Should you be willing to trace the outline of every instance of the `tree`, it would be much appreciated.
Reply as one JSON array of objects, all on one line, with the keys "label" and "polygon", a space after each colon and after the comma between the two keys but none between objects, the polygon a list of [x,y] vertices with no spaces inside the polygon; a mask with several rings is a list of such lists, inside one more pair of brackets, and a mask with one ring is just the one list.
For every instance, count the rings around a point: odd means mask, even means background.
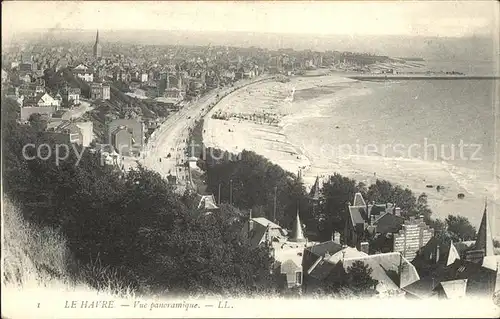
[{"label": "tree", "polygon": [[473,240],[476,235],[476,229],[472,226],[470,222],[466,217],[460,216],[449,215],[445,220],[446,226],[447,226],[447,230],[451,237],[455,241],[462,241]]},{"label": "tree", "polygon": [[44,71],[43,79],[44,79],[46,87],[48,88],[50,92],[55,94],[56,93],[64,87],[66,82],[63,75],[63,71],[58,71],[57,73],[54,69],[50,68]]},{"label": "tree", "polygon": [[117,88],[120,91],[124,93],[131,92],[131,91],[127,83],[123,81],[119,80],[120,81],[115,81],[113,82],[113,86]]},{"label": "tree", "polygon": [[210,148],[205,150],[206,156],[206,165],[207,189],[218,197],[220,186],[220,193],[221,201],[229,203],[232,199],[232,204],[241,209],[247,210],[252,209],[255,216],[261,212],[263,216],[271,220],[274,219],[274,197],[276,188],[276,218],[282,225],[289,226],[294,222],[298,207],[302,221],[310,220],[310,209],[304,187],[294,174],[287,172],[256,153],[244,150],[237,155]]},{"label": "tree", "polygon": [[99,156],[86,151],[79,162],[75,152],[71,152],[68,158],[57,165],[53,159],[45,160],[38,159],[28,160],[22,156],[22,147],[27,143],[43,143],[32,126],[16,124],[13,112],[15,107],[6,106],[7,116],[1,118],[9,137],[4,146],[4,190],[15,200],[23,204],[21,208],[24,215],[30,222],[57,229],[65,236],[68,247],[80,265],[77,269],[84,269],[82,278],[95,287],[109,284],[107,275],[92,270],[96,264],[119,273],[123,284],[133,288],[146,287],[145,291],[169,291],[187,294],[202,293],[212,293],[229,295],[242,294],[250,295],[276,291],[276,284],[270,272],[272,262],[267,247],[253,249],[242,240],[240,233],[244,217],[239,210],[229,205],[223,205],[217,214],[200,213],[189,203],[194,199],[188,194],[180,197],[168,182],[159,175],[140,166],[124,175],[108,166],[101,166]]},{"label": "tree", "polygon": [[46,130],[48,122],[47,119],[40,114],[38,113],[33,113],[35,114],[31,114],[28,120],[33,129],[38,132],[42,132]]},{"label": "tree", "polygon": [[322,185],[321,192],[324,200],[315,218],[318,223],[318,227],[320,230],[320,236],[321,240],[330,240],[333,230],[342,230],[349,215],[348,207],[348,203],[352,201],[356,192],[364,192],[365,188],[364,184],[356,184],[355,180],[344,177],[339,174],[335,173]]},{"label": "tree", "polygon": [[368,296],[376,294],[376,286],[378,285],[378,281],[372,278],[371,275],[373,271],[370,267],[363,262],[359,260],[356,261],[350,266],[347,269],[348,287],[353,290],[354,293],[359,296]]},{"label": "tree", "polygon": [[428,205],[427,194],[423,193],[418,197],[417,201],[416,210],[415,208],[415,213],[424,217],[424,220],[427,220],[431,218],[432,212]]},{"label": "tree", "polygon": [[404,189],[398,185],[395,186],[389,182],[384,180],[377,180],[375,184],[370,185],[366,197],[368,201],[372,201],[378,203],[394,203],[402,209],[405,217],[422,215],[427,218],[430,218],[432,212],[428,206],[427,201],[427,196],[424,192],[417,199],[411,190],[407,188]]},{"label": "tree", "polygon": [[378,180],[368,188],[367,197],[368,201],[373,201],[377,203],[395,203],[405,211],[405,212],[414,210],[416,203],[416,199],[412,193],[409,189],[404,189],[399,186],[393,186],[390,182],[383,180]]},{"label": "tree", "polygon": [[[212,293],[224,295],[249,295],[275,291],[278,287],[270,272],[272,263],[268,250],[264,246],[252,250],[240,236],[242,221],[236,209],[223,205],[216,214],[189,214],[184,216],[182,223],[177,223],[173,230],[160,236],[168,236],[168,240],[159,240],[153,236],[150,242],[146,244],[152,254],[151,263],[147,268],[150,272],[148,278],[152,285],[156,287],[168,288],[170,292],[183,295],[197,293]],[[157,230],[149,233],[161,232],[161,228]]]}]

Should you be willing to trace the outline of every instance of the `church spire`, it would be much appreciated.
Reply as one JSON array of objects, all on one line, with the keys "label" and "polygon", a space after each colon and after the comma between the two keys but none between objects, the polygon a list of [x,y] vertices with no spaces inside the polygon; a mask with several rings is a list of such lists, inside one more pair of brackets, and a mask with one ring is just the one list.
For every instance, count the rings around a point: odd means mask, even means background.
[{"label": "church spire", "polygon": [[302,226],[299,215],[299,210],[297,207],[297,216],[294,225],[293,224],[292,236],[289,240],[289,241],[294,242],[304,242],[307,240],[306,239],[303,233]]},{"label": "church spire", "polygon": [[312,200],[319,200],[321,194],[320,191],[320,185],[319,176],[317,176],[314,184],[312,187],[309,195]]},{"label": "church spire", "polygon": [[93,48],[93,52],[94,58],[100,58],[102,55],[102,50],[101,46],[99,42],[99,30],[97,30],[96,36],[96,40],[94,45]]},{"label": "church spire", "polygon": [[477,237],[475,245],[475,250],[484,250],[484,256],[494,256],[493,246],[493,242],[490,222],[488,217],[487,208],[487,202],[485,202],[485,206],[483,215],[479,229],[477,233]]}]

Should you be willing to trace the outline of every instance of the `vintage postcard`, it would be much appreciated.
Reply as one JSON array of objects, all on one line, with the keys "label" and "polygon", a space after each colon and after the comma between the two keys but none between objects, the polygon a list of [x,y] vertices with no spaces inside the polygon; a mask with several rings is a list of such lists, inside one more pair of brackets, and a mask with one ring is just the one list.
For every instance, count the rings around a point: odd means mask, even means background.
[{"label": "vintage postcard", "polygon": [[500,317],[500,97],[499,1],[84,1],[6,1],[2,3],[1,121],[2,125],[2,318],[217,318],[444,317]]}]

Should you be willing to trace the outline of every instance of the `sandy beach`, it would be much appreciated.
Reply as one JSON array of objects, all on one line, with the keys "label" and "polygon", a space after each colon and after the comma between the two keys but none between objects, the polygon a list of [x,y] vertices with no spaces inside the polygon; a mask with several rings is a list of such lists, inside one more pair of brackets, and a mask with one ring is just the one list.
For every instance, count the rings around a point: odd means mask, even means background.
[{"label": "sandy beach", "polygon": [[[315,130],[322,129],[313,125],[305,130],[297,130],[294,124],[301,121],[329,117],[324,112],[327,103],[321,94],[328,94],[328,107],[339,105],[342,101],[351,97],[370,93],[370,88],[366,88],[352,80],[335,75],[316,77],[293,77],[288,83],[274,82],[257,83],[239,90],[218,103],[205,117],[203,138],[205,145],[237,153],[244,149],[256,152],[294,174],[301,170],[306,187],[310,187],[317,176],[327,176],[336,172],[363,182],[369,185],[377,179],[384,179],[411,189],[417,196],[425,191],[435,217],[444,218],[449,214],[465,215],[477,229],[484,207],[485,198],[488,198],[488,206],[494,234],[498,237],[500,229],[495,229],[494,223],[500,224],[500,199],[498,195],[498,179],[484,172],[459,168],[449,163],[443,162],[385,156],[342,154],[332,147],[337,143],[335,137],[328,144],[315,138]],[[342,135],[344,130],[357,129],[349,126],[349,118],[330,118],[329,122],[337,128],[338,134]],[[456,197],[458,193],[466,193],[466,198],[461,200]],[[300,92],[309,92],[312,96],[302,98]],[[445,184],[445,188],[437,192],[435,186]]]},{"label": "sandy beach", "polygon": [[311,161],[306,154],[306,150],[290,142],[284,133],[287,123],[299,119],[292,104],[294,91],[324,86],[337,85],[351,82],[351,80],[334,76],[327,76],[323,77],[295,78],[291,82],[283,83],[274,81],[254,84],[237,91],[220,102],[205,116],[203,140],[206,146],[222,149],[235,153],[239,153],[244,149],[254,151],[291,172],[297,173],[299,169],[306,170],[311,168]]}]

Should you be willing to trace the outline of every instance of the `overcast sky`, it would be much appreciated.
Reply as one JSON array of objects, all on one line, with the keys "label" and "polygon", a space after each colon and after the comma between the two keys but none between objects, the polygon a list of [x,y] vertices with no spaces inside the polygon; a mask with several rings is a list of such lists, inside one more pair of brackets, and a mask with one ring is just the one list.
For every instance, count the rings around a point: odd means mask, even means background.
[{"label": "overcast sky", "polygon": [[498,17],[499,5],[497,1],[456,1],[384,2],[380,1],[366,2],[259,2],[180,2],[101,2],[97,1],[87,2],[74,1],[60,2],[2,2],[2,18],[3,34],[39,28],[100,29],[105,30],[141,29],[222,31],[224,30],[237,31],[286,33],[381,35],[459,36],[482,35],[491,36],[493,31],[498,29]]}]

